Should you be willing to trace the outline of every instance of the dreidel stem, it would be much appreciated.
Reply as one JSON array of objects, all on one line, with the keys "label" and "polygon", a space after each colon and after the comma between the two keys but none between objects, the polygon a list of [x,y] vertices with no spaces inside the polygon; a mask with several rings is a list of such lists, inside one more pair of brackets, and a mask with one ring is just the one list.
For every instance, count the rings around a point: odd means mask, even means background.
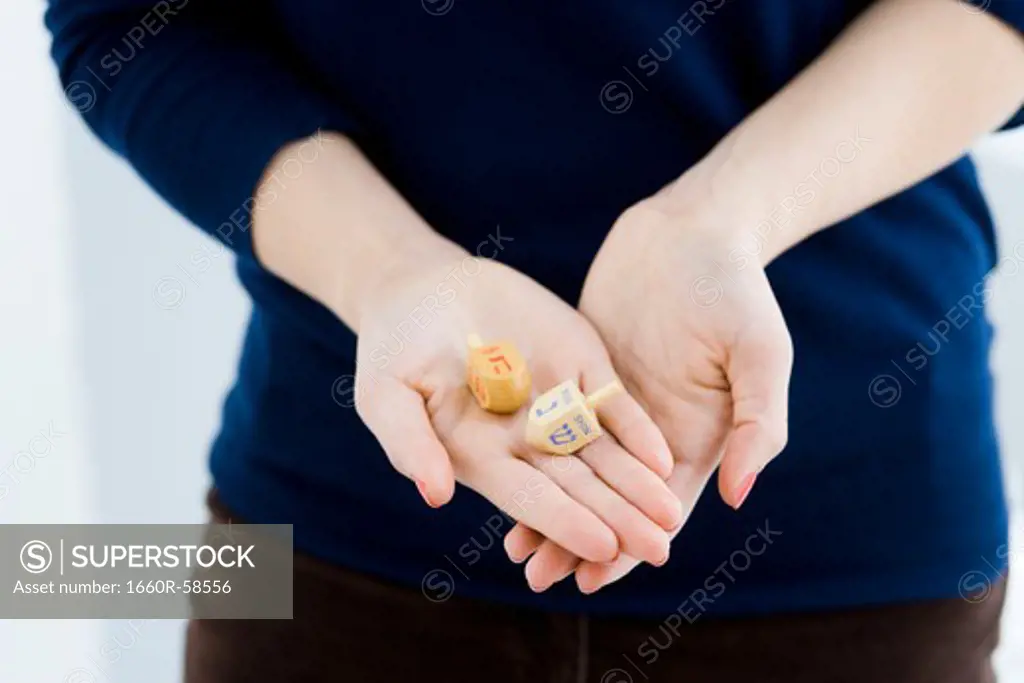
[{"label": "dreidel stem", "polygon": [[586,402],[589,409],[594,410],[605,400],[625,390],[620,381],[616,379],[593,393],[586,397]]}]

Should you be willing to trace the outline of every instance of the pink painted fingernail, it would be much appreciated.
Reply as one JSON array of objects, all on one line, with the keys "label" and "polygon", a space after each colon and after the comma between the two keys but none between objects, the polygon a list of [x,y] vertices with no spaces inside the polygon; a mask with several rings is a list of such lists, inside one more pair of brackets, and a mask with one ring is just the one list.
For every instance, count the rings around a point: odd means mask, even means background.
[{"label": "pink painted fingernail", "polygon": [[438,507],[430,500],[425,484],[419,480],[415,480],[416,486],[420,494],[428,505],[433,508]]},{"label": "pink painted fingernail", "polygon": [[749,473],[742,481],[737,491],[736,502],[733,507],[738,510],[742,505],[748,496],[757,478],[757,473]]},{"label": "pink painted fingernail", "polygon": [[506,552],[509,558],[512,562],[516,564],[520,564],[524,562],[530,555],[526,555],[522,556],[513,554],[506,544],[505,546]]}]

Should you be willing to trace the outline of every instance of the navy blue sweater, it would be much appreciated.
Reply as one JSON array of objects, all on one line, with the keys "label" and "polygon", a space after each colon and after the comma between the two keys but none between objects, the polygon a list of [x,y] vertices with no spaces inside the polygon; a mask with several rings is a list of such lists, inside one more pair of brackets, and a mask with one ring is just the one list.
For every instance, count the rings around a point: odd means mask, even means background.
[{"label": "navy blue sweater", "polygon": [[[235,386],[228,395],[210,466],[227,507],[249,521],[294,523],[299,551],[422,589],[431,600],[457,594],[561,610],[687,616],[819,608],[944,596],[979,588],[980,577],[960,578],[978,567],[994,575],[1006,558],[1007,525],[993,413],[986,275],[998,260],[992,224],[970,160],[963,158],[927,180],[811,238],[775,261],[768,270],[795,344],[789,447],[768,469],[740,513],[725,507],[714,490],[707,491],[664,568],[641,567],[620,583],[586,598],[569,582],[535,596],[499,542],[511,523],[473,492],[460,488],[450,506],[432,511],[389,463],[350,405],[355,336],[325,309],[266,272],[253,258],[249,232],[254,184],[281,145],[323,129],[347,132],[432,226],[471,250],[498,226],[509,237],[498,257],[575,303],[592,258],[619,212],[683,173],[739,122],[809,63],[869,4],[867,0],[601,0],[464,2],[460,0],[166,0],[51,0],[46,19],[66,93],[94,131],[184,216],[237,251],[237,271],[254,304]],[[1024,28],[1024,1],[986,0],[987,11]],[[834,175],[824,166],[804,190],[812,193]]]}]

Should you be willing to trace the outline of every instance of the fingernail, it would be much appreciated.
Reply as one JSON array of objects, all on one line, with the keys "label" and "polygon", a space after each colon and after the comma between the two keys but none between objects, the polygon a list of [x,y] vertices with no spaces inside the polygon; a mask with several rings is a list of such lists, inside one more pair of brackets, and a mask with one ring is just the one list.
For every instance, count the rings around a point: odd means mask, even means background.
[{"label": "fingernail", "polygon": [[657,459],[662,466],[665,472],[661,477],[663,480],[667,480],[671,475],[674,468],[674,460],[670,452],[666,451],[658,454]]},{"label": "fingernail", "polygon": [[425,501],[430,507],[434,508],[438,507],[430,500],[425,484],[419,480],[415,480],[416,486],[420,494]]},{"label": "fingernail", "polygon": [[742,505],[748,496],[757,478],[757,473],[750,473],[742,480],[740,485],[737,490],[736,499],[736,503],[732,506],[738,510]]},{"label": "fingernail", "polygon": [[660,567],[666,564],[670,556],[670,552],[667,550],[663,557],[658,561],[654,563],[654,566]]},{"label": "fingernail", "polygon": [[531,590],[536,593],[541,593],[550,588],[551,584],[549,583],[544,584],[538,583],[536,584],[528,579],[528,584]]},{"label": "fingernail", "polygon": [[506,548],[507,555],[512,562],[516,564],[522,564],[527,558],[527,556],[519,556],[513,554]]}]

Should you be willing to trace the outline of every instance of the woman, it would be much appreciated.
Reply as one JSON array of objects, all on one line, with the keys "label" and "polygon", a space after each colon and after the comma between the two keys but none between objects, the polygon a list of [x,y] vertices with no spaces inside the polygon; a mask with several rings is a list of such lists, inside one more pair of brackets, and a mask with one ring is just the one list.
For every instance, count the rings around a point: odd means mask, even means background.
[{"label": "woman", "polygon": [[[188,628],[187,681],[459,681],[989,681],[1002,601],[1007,527],[992,406],[985,276],[998,260],[990,218],[965,151],[979,135],[1013,123],[1024,98],[1024,5],[1010,0],[777,0],[520,3],[398,2],[51,0],[47,19],[66,92],[95,132],[191,221],[231,247],[254,306],[238,374],[211,457],[214,519],[293,523],[297,563],[293,622],[195,621]],[[620,376],[628,390],[600,408],[607,435],[571,458],[546,457],[523,444],[523,420],[483,414],[464,387],[464,343],[468,332],[512,340],[526,353],[538,392],[571,378],[590,391]],[[966,577],[982,557],[994,563],[992,575]]]}]

